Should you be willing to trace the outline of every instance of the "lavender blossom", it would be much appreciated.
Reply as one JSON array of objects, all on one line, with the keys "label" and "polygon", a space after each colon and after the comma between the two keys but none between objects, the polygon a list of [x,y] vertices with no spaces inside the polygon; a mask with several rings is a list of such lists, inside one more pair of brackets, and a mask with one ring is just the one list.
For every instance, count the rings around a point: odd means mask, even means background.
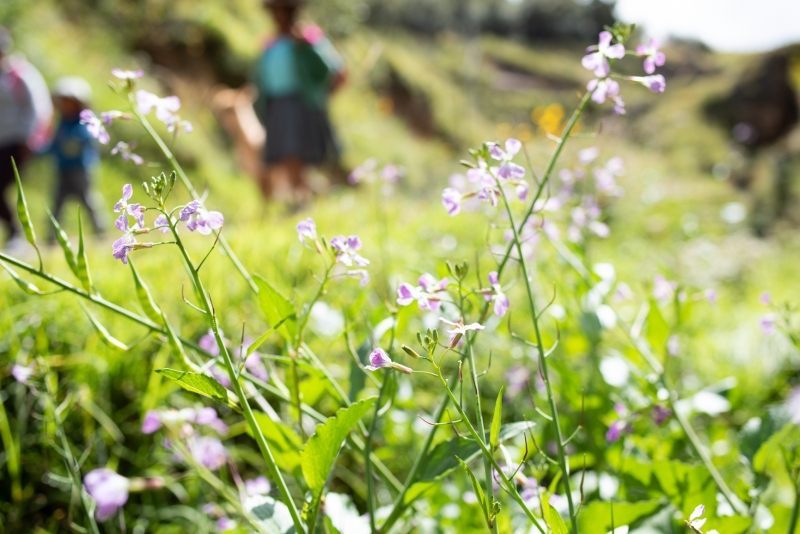
[{"label": "lavender blossom", "polygon": [[364,287],[368,285],[370,281],[370,276],[368,272],[364,269],[358,269],[354,270],[349,270],[346,272],[346,276],[359,279],[359,286]]},{"label": "lavender blossom", "polygon": [[587,90],[592,91],[592,100],[600,105],[605,102],[607,98],[612,98],[616,102],[619,97],[619,92],[620,88],[619,83],[614,80],[606,78],[601,79],[592,79],[587,85]]},{"label": "lavender blossom", "polygon": [[617,442],[620,438],[627,425],[627,423],[622,418],[611,423],[608,430],[605,435],[605,439],[610,443]]},{"label": "lavender blossom", "polygon": [[771,295],[767,290],[760,295],[759,300],[760,303],[766,306],[770,305],[772,300]]},{"label": "lavender blossom", "polygon": [[492,288],[492,293],[485,294],[485,300],[494,302],[494,312],[499,317],[503,317],[507,312],[509,308],[509,300],[503,292],[499,283],[499,275],[495,270],[489,273],[488,278]]},{"label": "lavender blossom", "polygon": [[180,99],[176,96],[169,96],[162,99],[156,95],[143,90],[138,90],[136,94],[136,99],[138,108],[145,116],[155,109],[156,118],[164,123],[169,124],[174,112],[178,111],[180,107]]},{"label": "lavender blossom", "polygon": [[25,366],[15,364],[12,368],[11,373],[15,380],[20,383],[27,384],[27,382],[33,374],[33,363],[29,364],[31,365]]},{"label": "lavender blossom", "polygon": [[127,502],[129,494],[129,480],[108,468],[99,468],[91,471],[85,476],[83,482],[88,494],[97,502],[96,517],[98,521],[105,521],[113,517],[117,510]]},{"label": "lavender blossom", "polygon": [[127,215],[134,217],[139,227],[144,227],[144,213],[140,203],[127,203],[131,199],[133,192],[132,184],[125,184],[122,189],[122,198],[115,204],[113,211],[121,214],[114,225],[121,231],[126,231],[128,227],[127,220]]},{"label": "lavender blossom", "polygon": [[448,334],[450,334],[450,348],[457,346],[460,342],[462,337],[469,331],[477,331],[482,330],[486,327],[478,323],[474,323],[467,325],[463,324],[463,319],[459,319],[458,322],[453,322],[448,320],[443,317],[439,317],[439,321],[440,321],[454,328],[448,330]]},{"label": "lavender blossom", "polygon": [[761,318],[759,323],[763,333],[766,336],[772,336],[777,333],[777,319],[776,314],[770,313],[765,315]]},{"label": "lavender blossom", "polygon": [[359,237],[354,235],[347,237],[341,235],[331,238],[330,243],[333,248],[337,251],[336,260],[342,263],[348,267],[352,267],[354,263],[360,266],[367,266],[370,262],[356,252],[362,248],[362,243]]},{"label": "lavender blossom", "polygon": [[227,452],[223,444],[218,438],[203,436],[190,441],[188,446],[194,460],[205,467],[215,472],[226,463],[228,456]]},{"label": "lavender blossom", "polygon": [[610,45],[613,37],[609,31],[604,31],[599,34],[599,40],[598,44],[587,48],[586,51],[591,52],[582,58],[582,63],[583,67],[594,72],[595,76],[599,78],[604,78],[610,74],[610,65],[607,59],[619,59],[625,56],[625,47],[621,43]]},{"label": "lavender blossom", "polygon": [[111,74],[118,78],[122,80],[131,80],[139,78],[145,74],[143,70],[130,71],[132,70],[125,70],[117,68],[111,69]]},{"label": "lavender blossom", "polygon": [[269,481],[266,477],[262,476],[258,476],[257,478],[245,481],[245,490],[247,494],[251,496],[256,495],[264,495],[268,494],[271,490],[271,485]]},{"label": "lavender blossom", "polygon": [[[170,227],[170,223],[167,218],[164,214],[160,214],[154,221],[154,229],[158,229],[160,232],[165,234],[171,231]],[[171,221],[173,225],[178,221],[173,217]]]},{"label": "lavender blossom", "polygon": [[434,294],[445,290],[449,282],[447,278],[438,281],[430,273],[426,273],[419,277],[418,282],[419,286],[415,287],[410,284],[406,283],[401,284],[397,291],[398,296],[397,300],[397,304],[401,306],[407,306],[416,300],[420,309],[430,311],[434,311],[438,310],[441,304],[439,298]]},{"label": "lavender blossom", "polygon": [[521,179],[525,174],[524,168],[519,165],[512,162],[513,157],[521,150],[522,144],[518,139],[510,138],[505,142],[505,152],[496,144],[489,145],[489,151],[492,158],[501,162],[499,169],[497,171],[497,176],[502,179]]},{"label": "lavender blossom", "polygon": [[660,67],[665,64],[666,58],[665,54],[659,50],[660,48],[660,43],[656,38],[651,38],[648,45],[642,44],[638,45],[636,49],[636,54],[645,57],[643,64],[644,71],[648,74],[654,74],[656,67]]},{"label": "lavender blossom", "polygon": [[142,426],[142,433],[147,434],[152,434],[159,430],[162,426],[162,424],[159,412],[154,410],[150,410],[146,412]]},{"label": "lavender blossom", "polygon": [[462,199],[463,199],[462,194],[453,188],[445,188],[442,193],[442,203],[450,216],[454,216],[460,213],[461,209]]},{"label": "lavender blossom", "polygon": [[626,79],[635,83],[638,83],[646,87],[656,93],[663,93],[666,87],[666,84],[664,76],[659,74],[657,75],[652,75],[643,77],[629,76]]},{"label": "lavender blossom", "polygon": [[663,275],[656,275],[654,278],[653,297],[658,301],[663,301],[672,297],[678,286],[677,282],[673,281],[668,281]]},{"label": "lavender blossom", "polygon": [[655,405],[652,412],[652,416],[654,423],[658,426],[662,426],[668,418],[672,416],[672,411],[668,408],[663,407],[659,405]]},{"label": "lavender blossom", "polygon": [[124,264],[128,264],[128,255],[133,249],[137,248],[152,247],[152,243],[146,243],[142,244],[138,243],[135,237],[135,234],[143,230],[137,220],[132,228],[128,226],[128,218],[123,212],[119,219],[115,222],[115,226],[123,232],[123,236],[113,242],[112,247],[112,254],[115,259],[120,260]]},{"label": "lavender blossom", "polygon": [[101,112],[100,118],[105,126],[111,126],[114,120],[121,118],[130,118],[130,115],[117,110],[110,110],[112,111]]},{"label": "lavender blossom", "polygon": [[108,144],[110,140],[110,136],[105,127],[102,120],[95,115],[91,110],[85,109],[80,112],[80,120],[81,124],[85,124],[90,135],[102,144]]},{"label": "lavender blossom", "polygon": [[371,371],[375,371],[382,368],[392,368],[406,374],[412,374],[413,371],[407,367],[392,361],[386,352],[379,348],[375,348],[369,356],[370,365],[364,367],[365,369]]},{"label": "lavender blossom", "polygon": [[300,241],[305,245],[307,245],[306,238],[312,242],[316,242],[318,238],[317,235],[315,222],[312,218],[308,218],[297,223],[296,230]]},{"label": "lavender blossom", "polygon": [[132,152],[133,148],[135,148],[136,144],[135,142],[127,143],[121,141],[110,151],[111,155],[121,154],[120,155],[124,161],[133,161],[134,164],[139,165],[144,164],[144,159],[140,156]]},{"label": "lavender blossom", "polygon": [[220,212],[207,210],[200,201],[195,200],[188,203],[180,212],[180,220],[186,223],[187,230],[193,231],[197,230],[199,234],[207,235],[211,234],[213,230],[217,230],[223,226],[224,222],[224,217]]}]

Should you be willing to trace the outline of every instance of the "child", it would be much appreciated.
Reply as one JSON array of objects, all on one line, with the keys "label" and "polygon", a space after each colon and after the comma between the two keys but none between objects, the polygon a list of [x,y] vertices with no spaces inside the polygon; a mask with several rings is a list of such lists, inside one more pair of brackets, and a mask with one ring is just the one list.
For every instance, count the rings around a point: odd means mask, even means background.
[{"label": "child", "polygon": [[53,216],[59,220],[64,203],[69,197],[73,197],[84,205],[83,213],[88,216],[97,234],[102,234],[105,229],[104,218],[100,215],[102,202],[92,188],[93,177],[99,157],[97,146],[86,125],[81,122],[80,113],[87,108],[92,92],[91,88],[86,81],[78,77],[67,77],[58,81],[53,92],[54,104],[61,117],[48,152],[55,157],[57,168],[57,182],[54,200]]},{"label": "child", "polygon": [[306,165],[317,165],[338,160],[338,150],[327,114],[327,101],[330,93],[343,79],[343,61],[318,27],[298,28],[297,19],[303,0],[264,0],[264,4],[274,19],[278,34],[267,47],[257,62],[253,80],[258,92],[255,108],[257,115],[267,131],[266,149],[264,155],[265,167],[259,179],[263,196],[286,196],[286,191],[298,201],[306,200],[310,194],[305,174]]}]

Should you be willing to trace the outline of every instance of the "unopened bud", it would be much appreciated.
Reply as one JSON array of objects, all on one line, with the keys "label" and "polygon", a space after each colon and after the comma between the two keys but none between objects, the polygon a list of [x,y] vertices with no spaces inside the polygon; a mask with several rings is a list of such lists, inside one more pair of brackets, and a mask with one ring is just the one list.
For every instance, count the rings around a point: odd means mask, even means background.
[{"label": "unopened bud", "polygon": [[391,367],[396,370],[405,374],[411,375],[414,371],[410,368],[402,365],[395,362],[392,362],[390,366]]},{"label": "unopened bud", "polygon": [[404,344],[400,346],[404,352],[410,356],[417,359],[421,358],[421,356],[415,351],[411,348]]}]

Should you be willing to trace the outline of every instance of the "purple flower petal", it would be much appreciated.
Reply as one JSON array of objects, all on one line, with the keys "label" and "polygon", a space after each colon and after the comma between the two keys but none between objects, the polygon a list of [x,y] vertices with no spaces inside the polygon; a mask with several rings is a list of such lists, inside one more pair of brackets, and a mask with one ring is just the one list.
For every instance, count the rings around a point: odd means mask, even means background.
[{"label": "purple flower petal", "polygon": [[97,505],[96,516],[98,521],[104,521],[112,517],[120,507],[122,507],[128,500],[129,483],[128,479],[107,468],[101,468],[90,471],[84,478],[84,486],[91,497],[96,501]]}]

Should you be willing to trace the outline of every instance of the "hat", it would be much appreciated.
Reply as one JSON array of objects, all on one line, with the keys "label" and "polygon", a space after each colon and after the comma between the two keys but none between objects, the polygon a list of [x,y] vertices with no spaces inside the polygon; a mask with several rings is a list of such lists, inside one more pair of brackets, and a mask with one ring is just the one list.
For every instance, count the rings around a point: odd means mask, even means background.
[{"label": "hat", "polygon": [[262,0],[263,5],[269,7],[277,7],[300,8],[305,4],[305,0]]},{"label": "hat", "polygon": [[88,104],[92,96],[92,89],[88,82],[82,78],[73,76],[59,79],[56,83],[53,92],[53,96],[58,97],[64,97],[73,98],[84,104]]},{"label": "hat", "polygon": [[8,31],[4,28],[0,26],[0,54],[6,54],[10,53],[13,47],[13,41]]}]

